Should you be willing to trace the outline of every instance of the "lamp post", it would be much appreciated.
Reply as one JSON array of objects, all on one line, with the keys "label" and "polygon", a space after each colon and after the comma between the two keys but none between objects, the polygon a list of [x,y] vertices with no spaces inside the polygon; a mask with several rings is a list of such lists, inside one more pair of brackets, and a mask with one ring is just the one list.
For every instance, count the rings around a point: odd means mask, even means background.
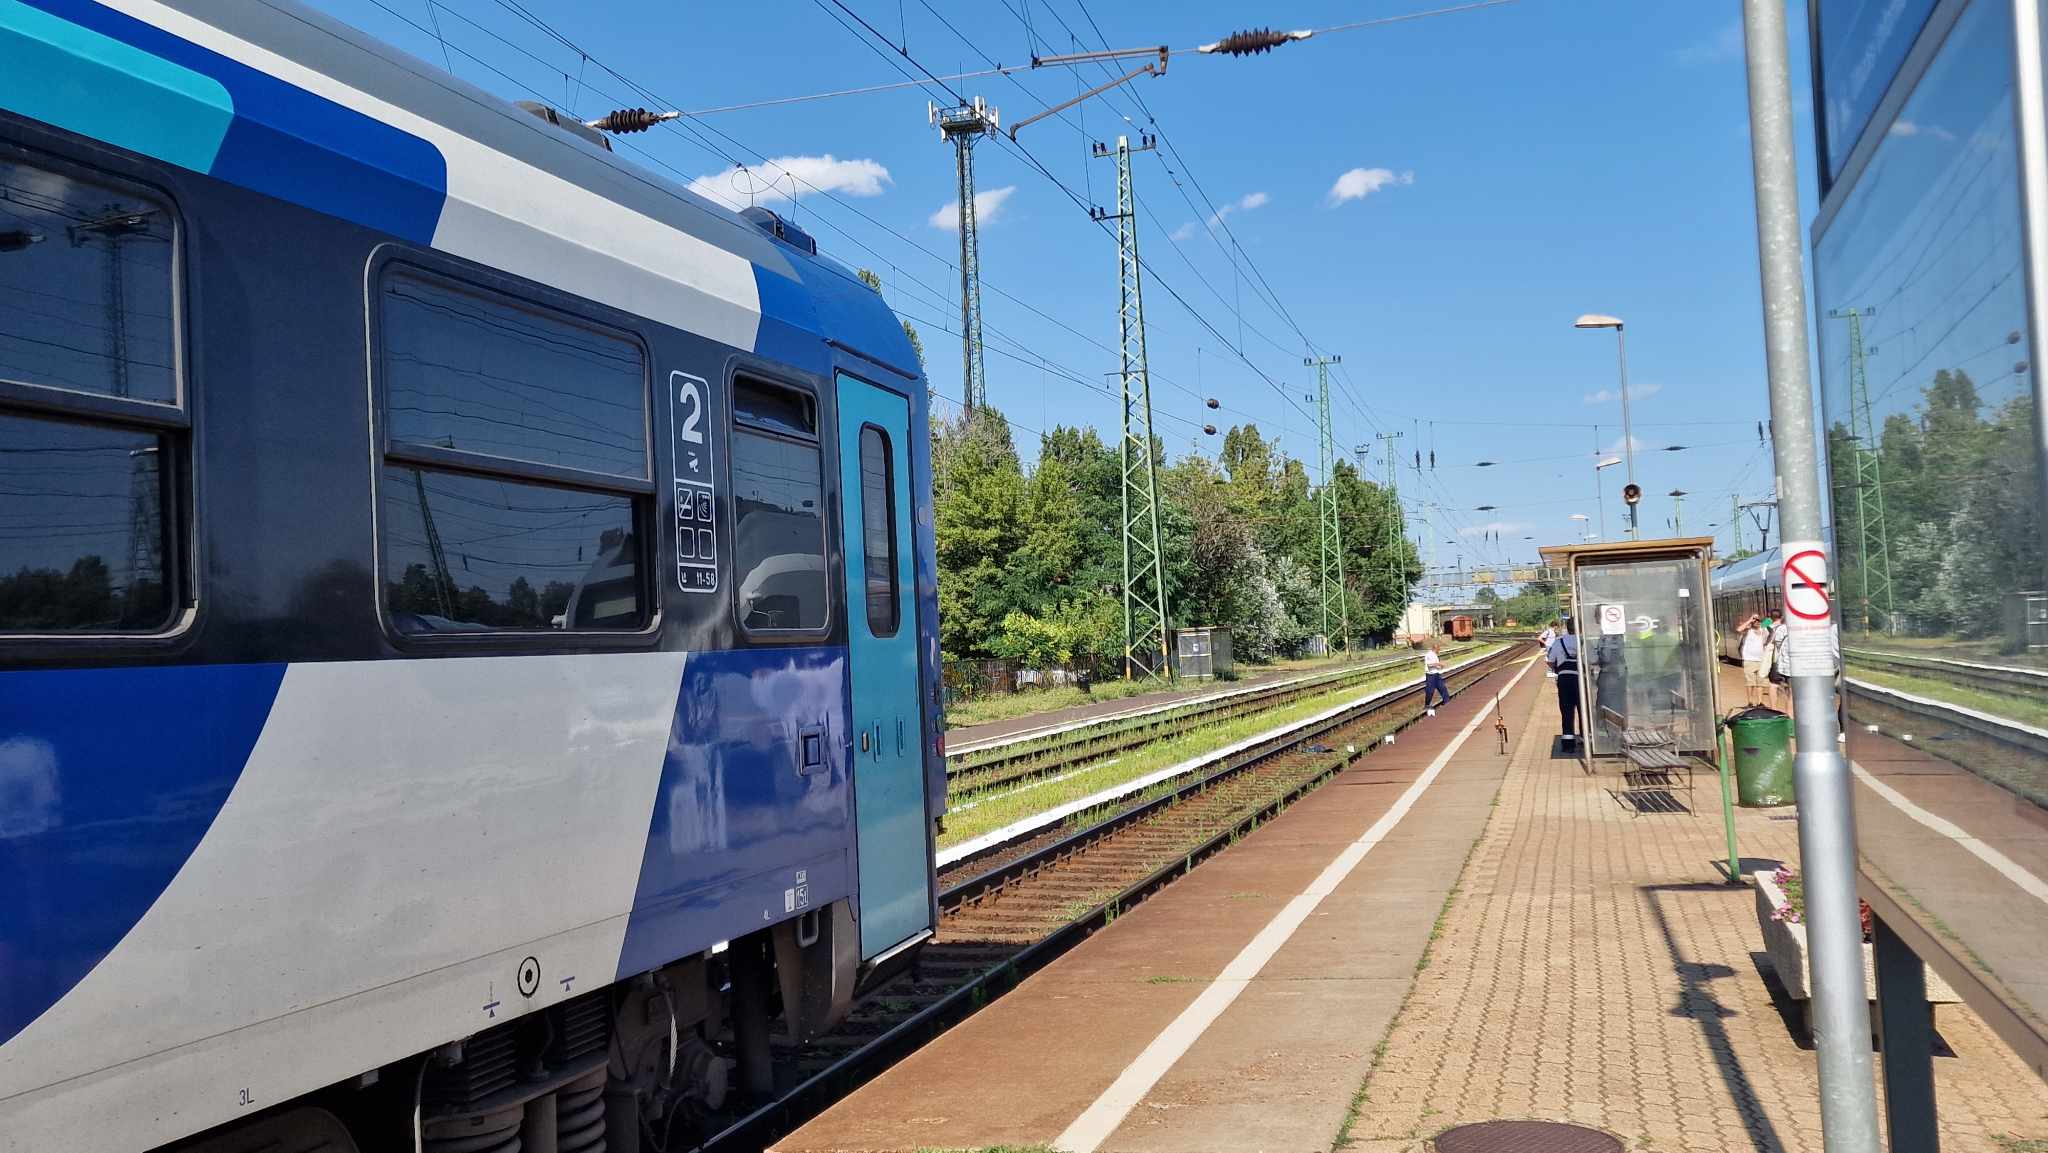
[{"label": "lamp post", "polygon": [[1620,457],[1608,457],[1596,462],[1596,502],[1599,508],[1601,531],[1604,536],[1606,531],[1604,497],[1604,486],[1601,480],[1601,473],[1604,469],[1624,463]]},{"label": "lamp post", "polygon": [[1675,488],[1668,494],[1673,500],[1673,526],[1674,536],[1682,537],[1682,498],[1688,494],[1683,490]]},{"label": "lamp post", "polygon": [[1569,519],[1582,523],[1582,540],[1589,540],[1593,538],[1590,532],[1590,518],[1585,514],[1570,514]]},{"label": "lamp post", "polygon": [[[1624,323],[1620,318],[1601,314],[1584,314],[1575,321],[1574,327],[1583,330],[1613,329],[1617,336],[1620,378],[1620,396],[1624,434],[1623,449],[1627,464],[1626,473],[1628,484],[1635,484],[1633,468],[1633,445],[1630,418],[1630,407],[1627,380]],[[1638,534],[1635,508],[1631,505],[1630,516],[1630,537],[1634,540]]]}]

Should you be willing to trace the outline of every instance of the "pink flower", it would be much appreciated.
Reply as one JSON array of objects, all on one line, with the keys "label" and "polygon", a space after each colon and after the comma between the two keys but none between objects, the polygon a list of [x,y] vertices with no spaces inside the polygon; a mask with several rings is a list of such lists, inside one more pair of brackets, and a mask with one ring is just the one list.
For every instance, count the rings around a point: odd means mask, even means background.
[{"label": "pink flower", "polygon": [[1800,915],[1790,904],[1780,904],[1771,915],[1774,921],[1784,923],[1800,923]]},{"label": "pink flower", "polygon": [[1794,870],[1788,865],[1782,865],[1773,873],[1773,882],[1781,886],[1787,884],[1795,875]]}]

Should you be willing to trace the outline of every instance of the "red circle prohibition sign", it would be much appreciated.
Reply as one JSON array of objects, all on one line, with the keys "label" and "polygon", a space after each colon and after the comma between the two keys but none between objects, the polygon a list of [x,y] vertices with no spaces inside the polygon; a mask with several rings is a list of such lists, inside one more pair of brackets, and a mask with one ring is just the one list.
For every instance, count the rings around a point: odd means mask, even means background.
[{"label": "red circle prohibition sign", "polygon": [[[1831,600],[1824,585],[1799,568],[1799,563],[1811,558],[1825,565],[1825,554],[1818,550],[1806,550],[1792,556],[1784,562],[1781,580],[1781,593],[1785,610],[1790,614],[1803,620],[1816,621],[1826,621],[1831,613]],[[1819,613],[1807,613],[1797,606],[1791,594],[1791,587],[1794,578],[1821,598],[1821,607]]]}]

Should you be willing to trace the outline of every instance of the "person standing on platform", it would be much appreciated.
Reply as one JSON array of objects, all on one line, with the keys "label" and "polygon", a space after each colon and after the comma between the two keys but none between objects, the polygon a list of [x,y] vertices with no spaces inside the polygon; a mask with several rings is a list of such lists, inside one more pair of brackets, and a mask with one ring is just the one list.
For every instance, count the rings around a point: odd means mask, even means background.
[{"label": "person standing on platform", "polygon": [[1580,646],[1572,619],[1568,616],[1563,619],[1563,631],[1554,637],[1546,652],[1547,663],[1556,679],[1563,741],[1575,747],[1578,741],[1578,718],[1580,699],[1579,666]]},{"label": "person standing on platform", "polygon": [[1545,627],[1537,638],[1540,650],[1547,654],[1551,645],[1556,638],[1557,632],[1554,622],[1547,622]]},{"label": "person standing on platform", "polygon": [[1752,614],[1738,626],[1740,634],[1739,655],[1742,665],[1746,704],[1753,707],[1763,705],[1763,696],[1768,685],[1767,666],[1764,660],[1769,633],[1762,625],[1760,615]]},{"label": "person standing on platform", "polygon": [[1443,665],[1437,641],[1433,638],[1426,642],[1422,656],[1425,679],[1425,710],[1427,716],[1435,716],[1434,700],[1438,703],[1448,704],[1449,695],[1442,671]]}]

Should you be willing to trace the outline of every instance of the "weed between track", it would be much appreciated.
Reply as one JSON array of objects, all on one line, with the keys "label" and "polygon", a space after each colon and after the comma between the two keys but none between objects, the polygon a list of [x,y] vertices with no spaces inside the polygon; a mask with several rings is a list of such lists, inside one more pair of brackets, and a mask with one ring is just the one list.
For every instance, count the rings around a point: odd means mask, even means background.
[{"label": "weed between track", "polygon": [[1852,658],[1847,665],[1850,676],[1889,688],[1964,707],[2037,727],[2048,727],[2048,703],[2024,693],[2024,688],[2016,685],[2012,694],[1963,685],[1948,680],[1872,669],[1861,665]]}]

